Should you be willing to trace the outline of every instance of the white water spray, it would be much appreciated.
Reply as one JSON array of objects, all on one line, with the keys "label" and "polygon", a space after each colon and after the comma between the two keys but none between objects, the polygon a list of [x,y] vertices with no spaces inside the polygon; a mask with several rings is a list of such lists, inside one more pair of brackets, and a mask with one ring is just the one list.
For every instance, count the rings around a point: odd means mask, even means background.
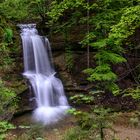
[{"label": "white water spray", "polygon": [[51,51],[49,42],[47,38],[38,35],[35,24],[28,24],[26,25],[19,25],[21,29],[21,35],[23,48],[24,60],[24,71],[23,75],[29,80],[33,89],[35,96],[37,107],[34,111],[33,116],[35,120],[44,124],[45,125],[56,123],[56,122],[64,117],[66,113],[66,110],[70,108],[68,104],[67,100],[65,96],[63,85],[60,79],[56,78],[55,75],[56,73],[51,62]]}]

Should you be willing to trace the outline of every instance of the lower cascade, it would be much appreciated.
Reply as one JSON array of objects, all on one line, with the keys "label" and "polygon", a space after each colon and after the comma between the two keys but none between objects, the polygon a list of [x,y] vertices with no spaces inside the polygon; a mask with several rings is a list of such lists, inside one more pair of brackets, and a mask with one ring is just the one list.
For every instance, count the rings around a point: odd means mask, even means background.
[{"label": "lower cascade", "polygon": [[70,107],[66,98],[64,91],[63,85],[60,79],[58,79],[55,75],[56,73],[53,67],[52,60],[51,62],[52,57],[50,45],[48,39],[44,37],[38,35],[38,32],[35,24],[28,24],[26,25],[19,25],[21,29],[21,34],[23,50],[24,64],[24,71],[23,75],[28,79],[35,95],[35,99],[37,106],[37,107],[33,112],[33,118],[37,121],[43,123],[44,125],[48,125],[56,123],[66,115],[66,109],[67,111]]}]

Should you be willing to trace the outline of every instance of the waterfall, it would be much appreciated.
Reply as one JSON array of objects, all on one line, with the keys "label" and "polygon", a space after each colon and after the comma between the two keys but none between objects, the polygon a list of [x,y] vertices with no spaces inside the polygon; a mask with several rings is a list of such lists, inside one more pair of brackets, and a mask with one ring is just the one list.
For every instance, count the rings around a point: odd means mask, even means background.
[{"label": "waterfall", "polygon": [[24,71],[23,75],[28,79],[32,87],[33,91],[35,95],[35,99],[37,106],[37,107],[33,112],[33,118],[37,121],[42,123],[45,125],[47,125],[55,123],[64,117],[66,113],[66,110],[70,108],[69,107],[67,100],[65,96],[63,85],[61,81],[61,80],[56,77],[55,76],[56,73],[53,67],[52,61],[52,56],[51,51],[50,44],[47,38],[38,35],[38,32],[35,24],[29,24],[25,25],[19,25],[21,29],[21,36],[23,49],[24,65]]}]

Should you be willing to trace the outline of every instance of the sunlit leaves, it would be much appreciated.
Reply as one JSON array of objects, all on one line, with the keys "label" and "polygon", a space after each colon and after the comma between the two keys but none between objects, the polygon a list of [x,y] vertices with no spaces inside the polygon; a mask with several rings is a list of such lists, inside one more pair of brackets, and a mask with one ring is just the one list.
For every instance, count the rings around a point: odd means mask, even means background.
[{"label": "sunlit leaves", "polygon": [[92,82],[93,81],[115,81],[117,78],[116,74],[112,72],[110,66],[107,64],[102,64],[104,65],[100,65],[93,69],[89,68],[91,69],[87,69],[83,71],[88,74],[89,74],[88,80]]},{"label": "sunlit leaves", "polygon": [[5,42],[10,43],[12,40],[13,36],[13,32],[11,28],[5,28],[4,32],[5,31],[4,37],[5,41]]},{"label": "sunlit leaves", "polygon": [[91,46],[95,48],[100,49],[104,47],[106,47],[106,39],[102,39],[102,40],[97,41],[93,43],[90,43],[90,47]]},{"label": "sunlit leaves", "polygon": [[112,27],[111,31],[109,35],[109,41],[116,45],[117,46],[121,46],[123,42],[124,41],[131,35],[136,31],[134,30],[140,26],[140,5],[136,6],[135,6],[125,9],[125,10],[123,14],[119,23],[113,26]]},{"label": "sunlit leaves", "polygon": [[9,0],[5,0],[7,1],[2,1],[4,2],[0,3],[0,14],[6,18],[11,19],[17,20],[22,19],[28,16],[27,9],[27,1],[29,0],[23,0],[25,1],[21,0],[11,0],[13,1]]},{"label": "sunlit leaves", "polygon": [[119,54],[108,51],[101,51],[95,55],[96,60],[97,58],[98,64],[101,63],[113,63],[114,64],[119,63],[126,62],[126,59],[120,55]]},{"label": "sunlit leaves", "polygon": [[48,12],[48,14],[52,19],[53,21],[57,21],[60,17],[61,16],[62,16],[64,11],[68,9],[70,10],[71,9],[76,8],[83,5],[84,1],[85,0],[65,0],[63,1],[58,4],[56,1],[52,2],[51,10],[52,11]]}]

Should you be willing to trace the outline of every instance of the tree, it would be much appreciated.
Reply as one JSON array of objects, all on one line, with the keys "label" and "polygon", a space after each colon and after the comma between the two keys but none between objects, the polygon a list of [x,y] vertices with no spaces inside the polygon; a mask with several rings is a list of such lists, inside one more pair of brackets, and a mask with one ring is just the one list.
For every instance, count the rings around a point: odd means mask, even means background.
[{"label": "tree", "polygon": [[[85,38],[81,42],[84,46],[88,46],[93,47],[96,53],[94,57],[96,61],[96,67],[85,70],[85,73],[89,74],[88,80],[91,82],[98,82],[98,88],[111,91],[115,93],[119,91],[119,89],[116,83],[117,75],[113,72],[112,67],[114,64],[126,62],[126,59],[122,55],[125,51],[125,44],[127,44],[127,39],[134,34],[136,29],[140,26],[139,22],[140,18],[139,14],[140,2],[139,0],[106,0],[102,1],[100,0],[94,1],[74,0],[66,0],[62,1],[54,1],[51,5],[51,10],[47,13],[51,17],[50,24],[55,24],[57,23],[60,28],[65,28],[70,29],[75,28],[76,25],[84,25],[88,24],[90,29],[85,34]],[[87,11],[90,13],[87,15]],[[68,12],[68,16],[66,16]]]}]

